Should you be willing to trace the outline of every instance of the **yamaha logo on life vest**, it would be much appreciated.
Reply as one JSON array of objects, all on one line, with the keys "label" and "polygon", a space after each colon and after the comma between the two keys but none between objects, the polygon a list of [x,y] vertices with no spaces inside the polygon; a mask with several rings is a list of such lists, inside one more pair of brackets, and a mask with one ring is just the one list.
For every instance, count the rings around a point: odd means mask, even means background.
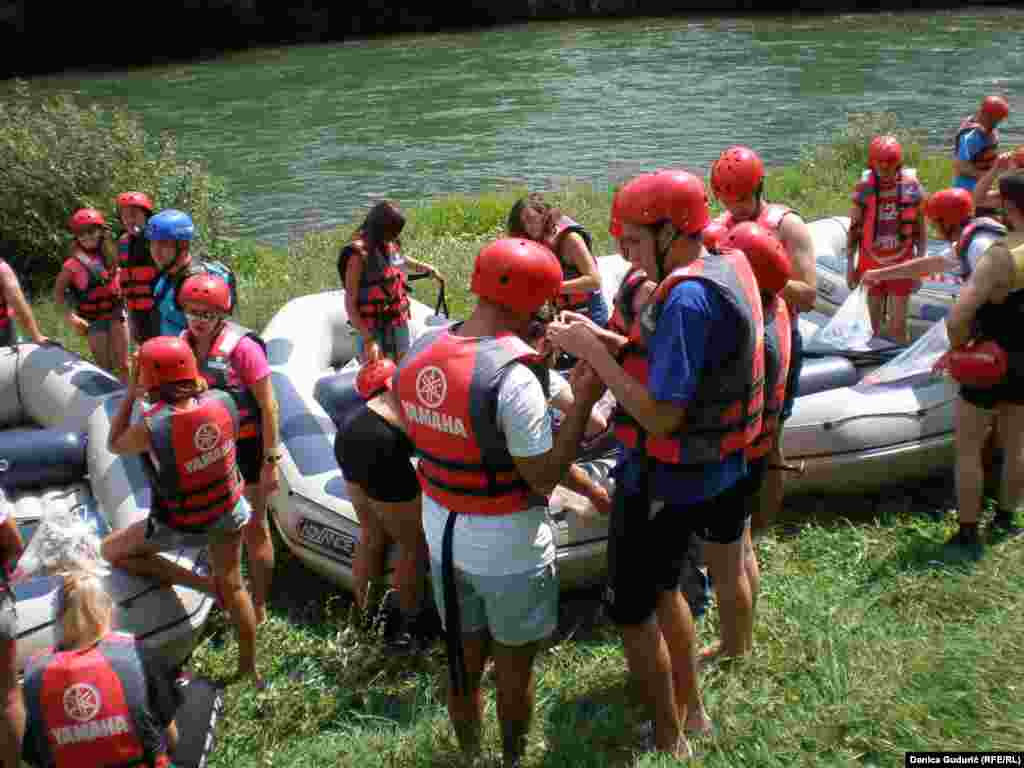
[{"label": "yamaha logo on life vest", "polygon": [[200,426],[196,431],[194,435],[194,443],[197,450],[204,452],[212,450],[217,444],[220,438],[220,429],[215,423],[207,423]]},{"label": "yamaha logo on life vest", "polygon": [[80,724],[51,729],[51,734],[55,742],[60,746],[95,740],[130,732],[130,728],[127,718],[123,716],[116,716],[93,722],[102,705],[102,700],[99,690],[93,686],[85,683],[77,683],[66,689],[62,698],[64,710],[68,717]]},{"label": "yamaha logo on life vest", "polygon": [[427,366],[418,373],[416,380],[416,391],[417,397],[422,404],[428,408],[437,408],[443,403],[447,393],[447,380],[443,371],[435,366]]},{"label": "yamaha logo on life vest", "polygon": [[435,410],[444,403],[447,393],[447,380],[443,371],[436,366],[426,366],[417,374],[415,384],[416,396],[422,406],[402,399],[402,404],[405,416],[408,421],[438,431],[466,438],[468,434],[465,425],[460,418]]}]

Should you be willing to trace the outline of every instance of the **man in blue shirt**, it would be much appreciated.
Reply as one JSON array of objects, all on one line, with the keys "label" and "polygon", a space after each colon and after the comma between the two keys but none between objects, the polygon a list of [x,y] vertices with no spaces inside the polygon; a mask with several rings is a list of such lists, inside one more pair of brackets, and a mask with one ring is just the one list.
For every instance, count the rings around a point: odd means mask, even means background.
[{"label": "man in blue shirt", "polygon": [[986,172],[991,169],[997,156],[999,138],[996,126],[1009,115],[1009,109],[1006,100],[997,96],[990,96],[985,98],[975,114],[963,120],[954,141],[954,173],[953,186],[973,191],[978,179]]},{"label": "man in blue shirt", "polygon": [[[742,253],[709,254],[701,243],[701,233],[710,220],[702,180],[684,171],[662,171],[634,178],[619,191],[613,204],[611,229],[628,260],[659,281],[654,297],[641,314],[642,337],[626,339],[578,318],[548,326],[551,341],[585,363],[616,395],[615,433],[626,449],[619,467],[609,529],[609,579],[606,602],[609,615],[620,627],[629,668],[638,677],[654,711],[656,748],[683,756],[689,749],[683,730],[705,730],[707,724],[697,686],[693,618],[679,590],[680,570],[693,531],[706,541],[705,555],[716,582],[724,636],[747,637],[752,616],[750,587],[743,564],[743,532],[749,514],[736,484],[747,472],[743,451],[760,430],[763,401],[763,317],[756,281]],[[728,647],[744,648],[745,641],[738,639]]]},{"label": "man in blue shirt", "polygon": [[154,335],[177,337],[186,329],[187,323],[183,310],[176,301],[179,278],[189,267],[192,259],[189,248],[194,235],[194,226],[190,216],[178,210],[167,209],[152,217],[147,224],[145,234],[150,243],[150,250],[154,261],[160,269],[160,274],[154,285],[154,319],[157,324]]}]

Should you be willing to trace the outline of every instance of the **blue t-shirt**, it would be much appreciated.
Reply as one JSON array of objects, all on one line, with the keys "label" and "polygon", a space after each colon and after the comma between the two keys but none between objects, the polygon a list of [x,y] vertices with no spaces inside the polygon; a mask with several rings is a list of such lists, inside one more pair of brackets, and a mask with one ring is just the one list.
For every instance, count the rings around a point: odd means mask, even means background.
[{"label": "blue t-shirt", "polygon": [[[969,162],[981,152],[992,144],[991,136],[976,128],[963,134],[958,140],[956,158],[961,161]],[[957,175],[954,179],[953,186],[973,192],[978,179],[964,175]]]},{"label": "blue t-shirt", "polygon": [[174,277],[163,272],[154,284],[155,309],[159,316],[160,322],[158,335],[165,336],[178,336],[187,328],[187,321],[183,311],[177,306],[175,301],[176,291],[174,285]]},{"label": "blue t-shirt", "polygon": [[[718,291],[704,280],[687,280],[674,287],[664,304],[648,352],[649,374],[648,387],[653,399],[685,405],[694,398],[702,372],[717,367],[738,353],[741,318]],[[725,461],[700,465],[672,465],[654,462],[649,485],[651,498],[678,504],[692,504],[715,496],[728,489],[746,474],[746,460],[741,450],[729,456]],[[616,473],[617,482],[623,483],[626,490],[635,492],[641,488],[645,460],[640,452],[627,449]]]}]

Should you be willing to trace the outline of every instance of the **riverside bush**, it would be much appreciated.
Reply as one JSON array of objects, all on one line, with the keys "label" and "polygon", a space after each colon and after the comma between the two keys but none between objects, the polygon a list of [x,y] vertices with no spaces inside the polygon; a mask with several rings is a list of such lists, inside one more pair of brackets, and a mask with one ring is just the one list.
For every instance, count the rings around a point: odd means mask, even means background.
[{"label": "riverside bush", "polygon": [[140,190],[152,196],[157,209],[175,207],[190,212],[197,227],[197,248],[221,259],[230,257],[226,234],[227,196],[224,182],[211,176],[197,159],[180,157],[173,135],[149,136],[139,121],[124,109],[81,104],[72,94],[38,95],[24,82],[18,81],[0,99],[0,254],[14,266],[24,282],[36,291],[46,288],[66,256],[70,237],[65,224],[76,208],[93,207],[100,210],[116,232],[118,225],[115,196],[125,190]]}]

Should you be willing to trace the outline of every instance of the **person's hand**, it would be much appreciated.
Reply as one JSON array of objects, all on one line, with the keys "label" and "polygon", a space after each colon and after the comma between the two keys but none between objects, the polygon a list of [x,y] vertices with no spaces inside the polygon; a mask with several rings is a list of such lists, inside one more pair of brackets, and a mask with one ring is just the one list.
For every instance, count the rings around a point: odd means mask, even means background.
[{"label": "person's hand", "polygon": [[876,269],[872,269],[864,272],[860,279],[867,286],[877,285],[883,281],[883,279],[879,274],[880,270]]},{"label": "person's hand", "polygon": [[1015,165],[1013,152],[1005,152],[998,155],[995,164],[997,170],[1004,171],[1012,169]]},{"label": "person's hand", "polygon": [[422,264],[422,272],[430,276],[439,282],[443,283],[444,279],[438,269],[432,265],[428,264]]},{"label": "person's hand", "polygon": [[599,327],[586,315],[568,310],[562,310],[555,319],[563,324],[580,323],[584,323],[596,333]]},{"label": "person's hand", "polygon": [[81,336],[87,336],[89,328],[89,323],[75,313],[69,313],[67,319],[73,330]]},{"label": "person's hand", "polygon": [[48,337],[41,335],[33,337],[32,341],[36,344],[41,346],[49,343],[50,339]]},{"label": "person's hand", "polygon": [[572,386],[575,400],[575,408],[585,408],[588,413],[592,410],[594,405],[603,395],[607,389],[606,385],[597,375],[591,366],[583,362],[578,362],[574,369]]},{"label": "person's hand", "polygon": [[559,349],[568,353],[581,360],[591,361],[605,349],[602,342],[588,324],[584,322],[573,322],[569,324],[558,322],[553,322],[548,325],[546,333],[549,340]]},{"label": "person's hand", "polygon": [[378,342],[374,339],[364,339],[364,353],[367,363],[374,362],[380,359],[383,355],[382,351]]},{"label": "person's hand", "polygon": [[603,516],[610,515],[612,504],[611,496],[606,488],[599,484],[595,483],[587,493],[588,498],[597,513]]},{"label": "person's hand", "polygon": [[129,372],[128,395],[133,398],[137,396],[140,388],[139,384],[141,367],[140,364],[138,350],[130,355],[129,360]]},{"label": "person's hand", "polygon": [[261,469],[260,480],[261,489],[265,495],[276,491],[279,487],[279,476],[277,464],[265,461]]}]

